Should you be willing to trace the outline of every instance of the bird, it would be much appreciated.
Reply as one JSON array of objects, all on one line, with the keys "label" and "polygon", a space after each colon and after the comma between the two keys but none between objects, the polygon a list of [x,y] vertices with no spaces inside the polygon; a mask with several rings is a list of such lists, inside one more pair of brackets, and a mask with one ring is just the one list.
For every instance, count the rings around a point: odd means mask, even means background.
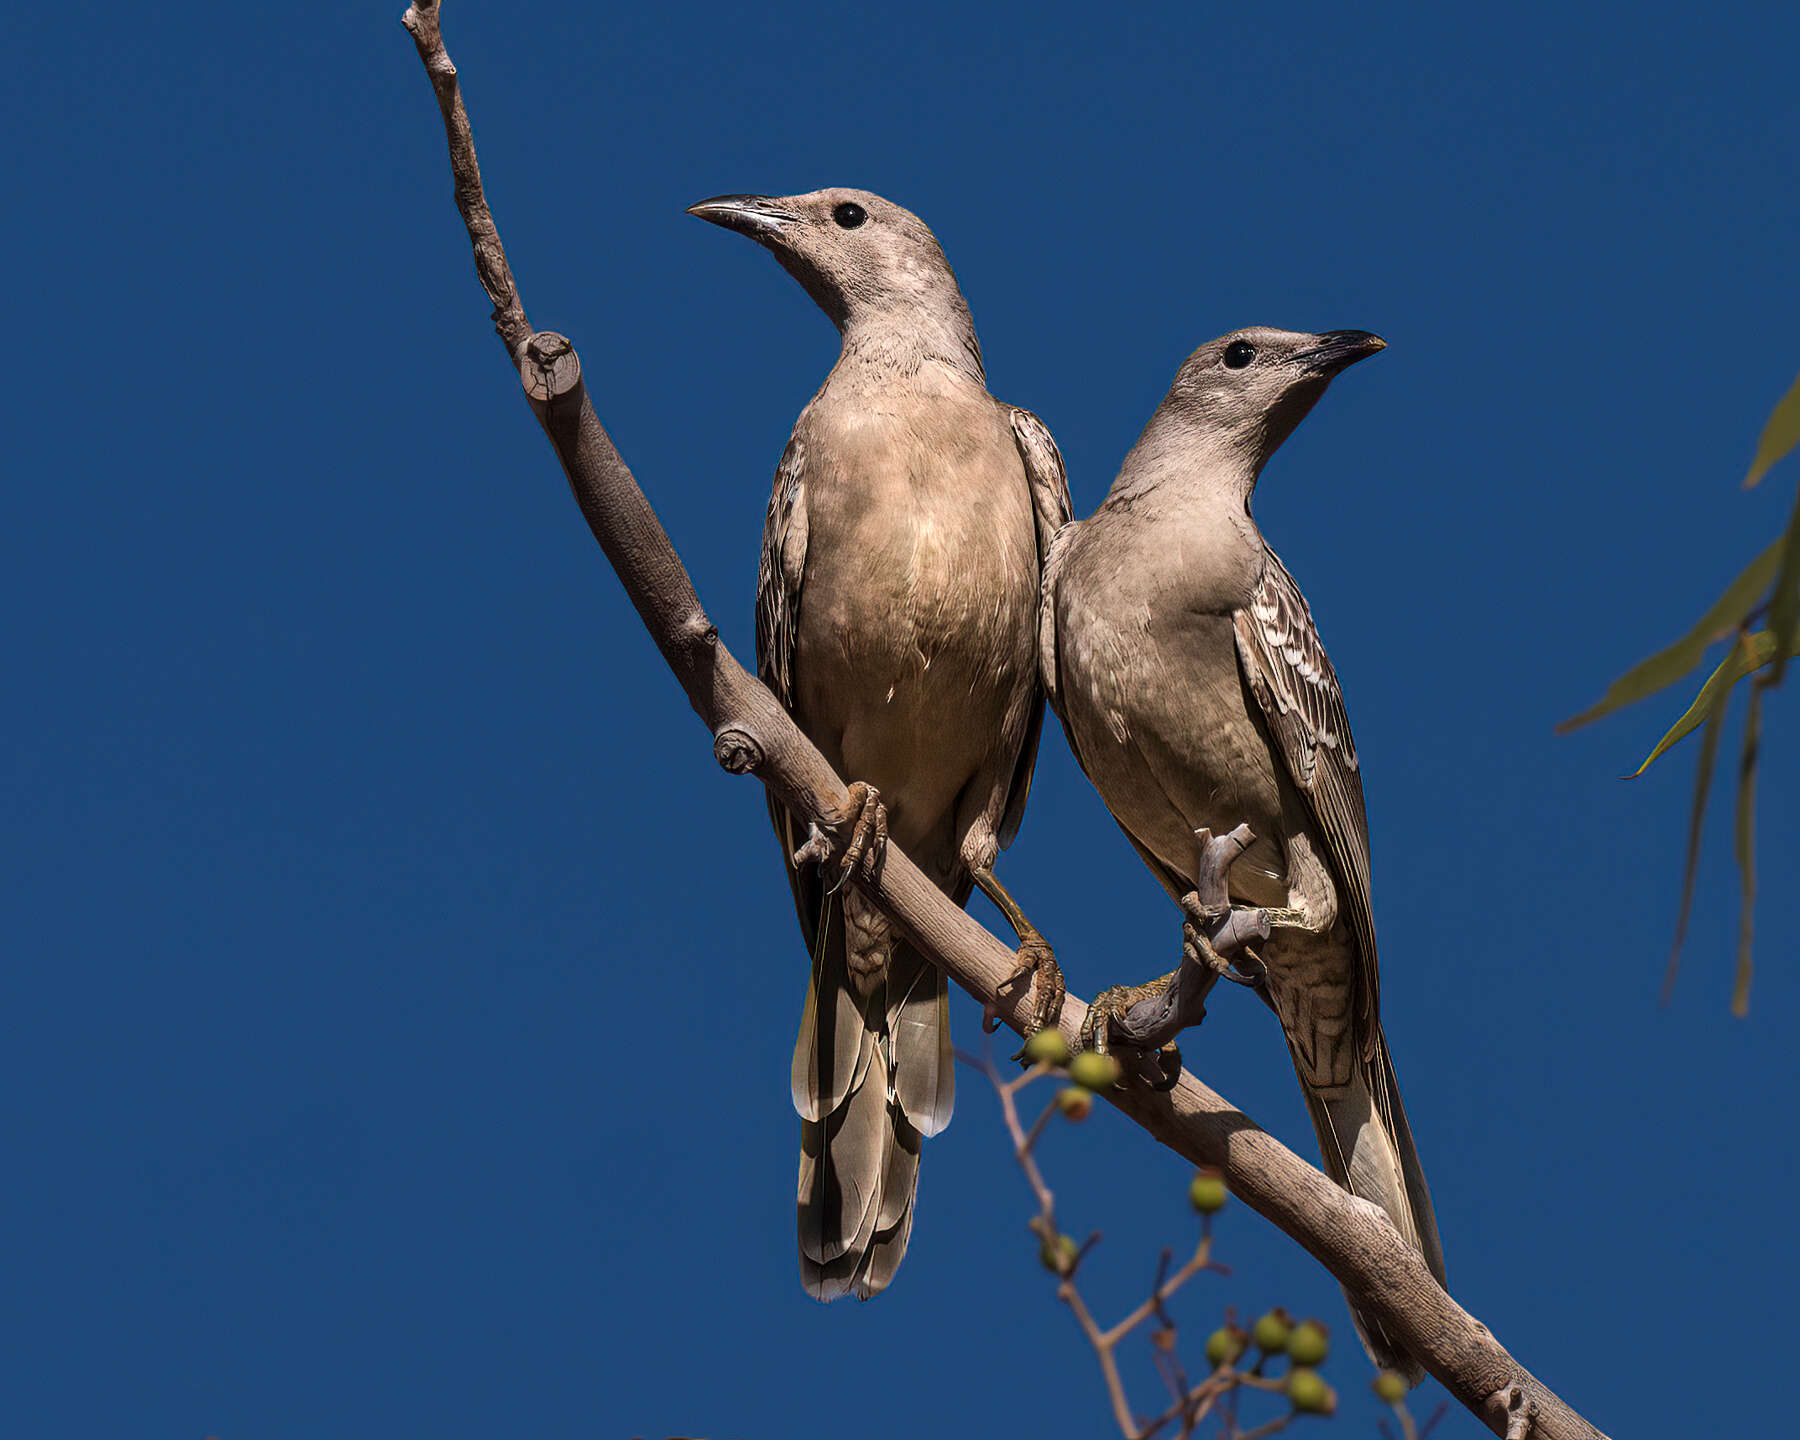
[{"label": "bird", "polygon": [[772,795],[769,803],[812,968],[789,1078],[802,1129],[797,1206],[802,1287],[818,1301],[878,1295],[892,1280],[912,1234],[921,1143],[949,1123],[955,1094],[946,980],[850,882],[875,876],[889,838],[959,905],[979,886],[1014,928],[1020,961],[1010,984],[1032,978],[1032,1030],[1056,1021],[1065,988],[1053,951],[993,873],[997,855],[1018,833],[1031,783],[1045,712],[1036,656],[1042,558],[1070,511],[1066,474],[1053,438],[1035,415],[992,398],[970,310],[936,236],[912,211],[864,190],[833,188],[789,196],[723,195],[695,203],[688,212],[766,247],[837,326],[842,344],[835,366],[799,416],[777,467],[764,530],[756,598],[757,673],[840,775],[852,778],[844,811],[805,827]]},{"label": "bird", "polygon": [[[1355,330],[1309,333],[1251,327],[1205,343],[1186,358],[1097,511],[1056,535],[1046,566],[1039,659],[1048,694],[1078,762],[1150,871],[1193,920],[1198,918],[1196,832],[1249,827],[1247,844],[1226,873],[1230,904],[1260,909],[1269,929],[1250,979],[1279,1019],[1329,1176],[1341,1187],[1380,1206],[1442,1285],[1444,1261],[1434,1210],[1380,1021],[1378,971],[1363,783],[1341,687],[1301,590],[1258,528],[1250,507],[1262,469],[1343,369],[1386,348],[1379,336]],[[1375,1362],[1417,1379],[1418,1366],[1352,1301],[1352,1316]],[[1156,989],[1174,984],[1176,975],[1097,998],[1086,1032]]]}]

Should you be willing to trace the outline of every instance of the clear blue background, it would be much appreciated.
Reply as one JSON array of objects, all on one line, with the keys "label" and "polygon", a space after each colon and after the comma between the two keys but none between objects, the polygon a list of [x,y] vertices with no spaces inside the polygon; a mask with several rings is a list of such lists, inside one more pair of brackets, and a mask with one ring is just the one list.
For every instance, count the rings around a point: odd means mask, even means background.
[{"label": "clear blue background", "polygon": [[[879,1302],[820,1309],[795,1284],[788,1058],[806,968],[758,789],[726,777],[589,538],[485,322],[427,85],[391,0],[351,7],[39,6],[13,16],[4,106],[9,328],[0,912],[7,941],[0,1060],[0,1424],[9,1435],[79,1437],[909,1436],[1110,1431],[1096,1369],[1039,1268],[991,1097],[965,1076],[957,1124],[929,1147],[912,1257]],[[762,252],[681,213],[703,195],[859,184],[909,204],[937,228],[975,309],[996,393],[1046,417],[1088,510],[1187,351],[1238,324],[1376,328],[1392,349],[1344,378],[1265,475],[1258,517],[1308,591],[1346,685],[1368,779],[1387,1017],[1461,1301],[1610,1433],[1775,1433],[1791,1424],[1794,1124],[1799,733],[1791,694],[1769,706],[1754,1014],[1727,1016],[1736,885],[1718,805],[1689,960],[1672,1009],[1655,1003],[1675,902],[1693,752],[1620,784],[1685,696],[1565,740],[1550,727],[1695,615],[1785,517],[1793,467],[1747,498],[1734,490],[1765,414],[1800,365],[1794,259],[1800,204],[1792,7],[1259,8],[498,6],[453,0],[448,17],[499,219],[535,321],[575,336],[605,419],[661,512],[728,641],[747,656],[758,536],[774,460],[836,350],[829,323]],[[1177,922],[1050,729],[1027,827],[1002,869],[1084,993],[1156,972],[1173,957]],[[1047,1146],[1070,1229],[1106,1232],[1087,1270],[1103,1315],[1140,1295],[1163,1243],[1186,1244],[1183,1166],[1106,1111]],[[1337,1291],[1291,1243],[1239,1206],[1220,1228],[1232,1276],[1199,1284],[1181,1309],[1194,1350],[1225,1305],[1318,1312],[1338,1330],[1339,1434],[1372,1434],[1376,1413]],[[1307,1154],[1312,1141],[1270,1016],[1228,995],[1187,1051],[1203,1076]]]}]

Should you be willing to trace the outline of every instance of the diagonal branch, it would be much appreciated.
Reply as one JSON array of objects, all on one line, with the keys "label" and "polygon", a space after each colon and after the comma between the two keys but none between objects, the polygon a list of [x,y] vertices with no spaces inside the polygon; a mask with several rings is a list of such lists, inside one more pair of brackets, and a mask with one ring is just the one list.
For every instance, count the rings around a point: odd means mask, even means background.
[{"label": "diagonal branch", "polygon": [[[826,819],[846,802],[846,787],[769,692],[722,646],[665,531],[594,413],[573,346],[559,334],[532,333],[483,194],[467,113],[439,29],[439,0],[416,0],[403,17],[433,86],[445,123],[457,203],[465,219],[482,283],[495,309],[495,326],[591,529],[694,709],[714,735],[714,758],[731,774],[753,774],[799,818]],[[1501,1436],[1549,1440],[1605,1438],[1510,1356],[1489,1331],[1445,1294],[1379,1208],[1351,1196],[1258,1127],[1222,1097],[1188,1074],[1167,1094],[1115,1091],[1108,1098],[1156,1139],[1193,1164],[1218,1167],[1236,1195],[1304,1247],[1443,1383],[1455,1398]],[[869,897],[922,952],[1017,1032],[1030,1018],[1029,994],[1001,988],[1016,966],[1015,954],[941,892],[892,845]],[[1087,1006],[1071,994],[1060,1021],[1066,1038],[1078,1036]]]}]

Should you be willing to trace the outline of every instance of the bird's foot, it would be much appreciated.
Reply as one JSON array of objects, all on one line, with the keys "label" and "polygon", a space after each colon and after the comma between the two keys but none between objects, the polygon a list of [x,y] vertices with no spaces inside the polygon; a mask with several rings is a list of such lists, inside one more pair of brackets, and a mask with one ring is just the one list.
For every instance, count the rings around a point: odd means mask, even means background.
[{"label": "bird's foot", "polygon": [[845,805],[831,818],[809,825],[808,839],[792,856],[797,869],[814,862],[825,876],[835,869],[836,875],[827,888],[833,894],[854,875],[872,882],[879,872],[888,839],[887,815],[876,788],[857,780],[849,785]]},{"label": "bird's foot", "polygon": [[1220,979],[1261,991],[1266,984],[1266,966],[1248,944],[1251,939],[1266,939],[1270,931],[1270,914],[1268,910],[1247,908],[1230,909],[1223,917],[1208,914],[1193,891],[1179,901],[1184,917],[1183,932],[1183,964],[1197,964]]},{"label": "bird's foot", "polygon": [[1227,879],[1231,865],[1250,845],[1255,837],[1247,825],[1241,825],[1217,838],[1207,829],[1196,830],[1196,888],[1178,901],[1183,914],[1183,972],[1195,966],[1213,976],[1260,990],[1266,982],[1266,970],[1260,958],[1248,948],[1251,941],[1267,940],[1273,925],[1286,920],[1289,911],[1231,906]]},{"label": "bird's foot", "polygon": [[[1020,938],[1017,967],[997,989],[1004,993],[1029,979],[1032,987],[1032,1015],[1024,1032],[1027,1041],[1040,1030],[1055,1025],[1061,1015],[1067,986],[1052,948],[1035,929],[1028,928]],[[991,1033],[998,1028],[998,1019],[990,1013],[984,1020],[984,1029]],[[1025,1051],[1023,1047],[1011,1059],[1023,1063]]]},{"label": "bird's foot", "polygon": [[1230,905],[1227,878],[1231,863],[1250,845],[1254,835],[1242,824],[1226,835],[1216,837],[1208,830],[1197,830],[1196,889],[1179,901],[1184,916],[1182,958],[1179,970],[1144,985],[1115,987],[1097,997],[1082,1027],[1081,1046],[1130,1056],[1137,1075],[1154,1089],[1169,1090],[1179,1078],[1182,1058],[1174,1037],[1205,1020],[1205,999],[1220,978],[1260,988],[1266,975],[1260,958],[1247,948],[1251,941],[1268,938],[1272,921],[1281,919],[1286,913]]},{"label": "bird's foot", "polygon": [[[1183,1004],[1178,982],[1182,973],[1178,971],[1140,985],[1111,987],[1097,995],[1090,1005],[1079,1034],[1079,1050],[1095,1050],[1121,1060],[1121,1068],[1154,1091],[1167,1091],[1178,1081],[1181,1071],[1181,1052],[1171,1039],[1152,1044],[1153,1032],[1165,1030],[1171,1035],[1183,1027],[1168,1025],[1169,1015]],[[1205,1013],[1203,1001],[1187,1023],[1198,1023]]]}]

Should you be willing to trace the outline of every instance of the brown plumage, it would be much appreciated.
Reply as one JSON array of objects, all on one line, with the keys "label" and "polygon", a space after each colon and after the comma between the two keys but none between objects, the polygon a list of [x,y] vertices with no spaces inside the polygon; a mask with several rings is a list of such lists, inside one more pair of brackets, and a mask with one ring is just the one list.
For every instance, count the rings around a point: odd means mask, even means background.
[{"label": "brown plumage", "polygon": [[[1034,649],[1042,553],[1069,511],[1060,458],[1037,420],[990,397],[969,309],[933,235],[912,213],[867,192],[837,189],[784,198],[728,196],[694,205],[691,212],[764,243],[824,309],[843,336],[839,361],[798,420],[774,478],[757,584],[758,672],[840,774],[876,787],[892,839],[959,904],[979,885],[1009,914],[1034,962],[1055,962],[991,873],[996,855],[1019,828],[1043,720]],[[803,1123],[797,1215],[803,1286],[818,1299],[875,1295],[889,1283],[910,1239],[921,1141],[949,1123],[955,1093],[945,977],[900,939],[851,883],[830,894],[818,868],[792,859],[807,836],[782,806],[770,802],[813,968],[792,1067],[792,1098]]]},{"label": "brown plumage", "polygon": [[[1079,761],[1159,881],[1178,899],[1194,888],[1195,830],[1251,826],[1256,839],[1229,872],[1232,902],[1269,909],[1276,928],[1260,953],[1266,969],[1265,997],[1279,1018],[1330,1176],[1346,1189],[1381,1206],[1442,1282],[1444,1267],[1434,1214],[1379,1020],[1379,985],[1362,780],[1340,686],[1298,586],[1259,532],[1249,508],[1260,470],[1343,367],[1383,347],[1365,331],[1313,335],[1257,328],[1202,345],[1184,364],[1097,513],[1058,536],[1047,567],[1040,656],[1051,698]],[[1376,1361],[1418,1376],[1417,1365],[1353,1307],[1359,1329]]]}]

